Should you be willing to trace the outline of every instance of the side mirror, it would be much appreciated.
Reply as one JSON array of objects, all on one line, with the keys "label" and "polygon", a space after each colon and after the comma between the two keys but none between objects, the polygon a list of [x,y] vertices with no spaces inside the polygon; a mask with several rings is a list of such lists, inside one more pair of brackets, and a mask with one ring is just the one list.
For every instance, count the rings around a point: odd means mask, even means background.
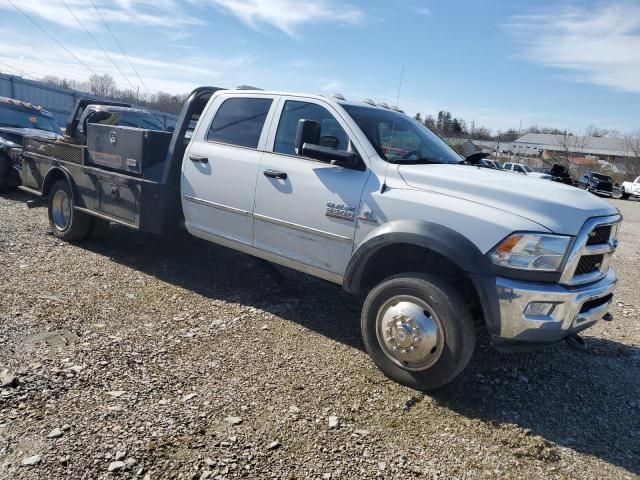
[{"label": "side mirror", "polygon": [[303,155],[303,145],[308,144],[318,145],[320,141],[321,123],[312,120],[300,119],[297,127],[295,143],[295,151],[297,155]]},{"label": "side mirror", "polygon": [[300,119],[298,125],[296,134],[295,149],[297,155],[308,157],[327,163],[333,162],[338,165],[348,168],[357,169],[363,167],[363,165],[358,154],[354,152],[339,150],[326,145],[332,145],[337,144],[337,138],[331,136],[321,137],[321,123],[312,120]]},{"label": "side mirror", "polygon": [[358,154],[354,152],[338,150],[317,145],[305,143],[302,148],[302,155],[311,158],[327,163],[335,162],[335,164],[348,168],[356,169],[362,166],[362,163]]}]

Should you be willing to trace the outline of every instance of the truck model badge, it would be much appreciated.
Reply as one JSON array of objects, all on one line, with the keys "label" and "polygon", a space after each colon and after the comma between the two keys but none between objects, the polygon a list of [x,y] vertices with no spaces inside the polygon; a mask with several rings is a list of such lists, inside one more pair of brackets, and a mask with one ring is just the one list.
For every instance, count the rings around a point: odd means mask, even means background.
[{"label": "truck model badge", "polygon": [[338,218],[353,221],[355,217],[355,208],[353,207],[346,206],[342,204],[336,204],[332,202],[328,202],[327,205],[325,215],[329,217]]}]

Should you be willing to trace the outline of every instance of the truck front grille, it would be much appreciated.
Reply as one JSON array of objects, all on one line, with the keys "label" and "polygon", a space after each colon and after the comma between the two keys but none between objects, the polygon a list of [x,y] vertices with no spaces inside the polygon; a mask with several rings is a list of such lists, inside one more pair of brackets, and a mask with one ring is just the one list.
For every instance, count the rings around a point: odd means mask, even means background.
[{"label": "truck front grille", "polygon": [[592,218],[586,222],[577,236],[561,276],[561,283],[567,285],[577,285],[595,282],[605,277],[608,273],[611,257],[617,245],[617,239],[614,238],[616,230],[615,226],[622,220],[619,214],[607,217]]},{"label": "truck front grille", "polygon": [[575,272],[576,275],[582,275],[586,274],[591,273],[598,270],[602,266],[604,255],[588,255],[581,257]]},{"label": "truck front grille", "polygon": [[611,235],[612,229],[612,225],[605,225],[596,227],[590,234],[586,245],[594,245],[603,244],[609,241]]}]

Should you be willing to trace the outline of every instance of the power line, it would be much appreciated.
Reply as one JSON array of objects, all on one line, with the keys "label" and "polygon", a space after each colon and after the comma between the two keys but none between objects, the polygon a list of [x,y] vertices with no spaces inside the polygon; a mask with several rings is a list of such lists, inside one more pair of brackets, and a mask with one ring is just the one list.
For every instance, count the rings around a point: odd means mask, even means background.
[{"label": "power line", "polygon": [[9,68],[16,72],[20,75],[22,76],[26,76],[25,74],[26,72],[21,70],[14,66],[13,66],[10,64],[3,61],[0,61],[0,65],[4,65],[4,66]]},{"label": "power line", "polygon": [[149,95],[151,93],[139,74],[137,70],[131,61],[129,57],[111,29],[93,1],[94,0],[89,0],[94,9],[101,19],[106,28],[107,29],[127,60],[132,69],[135,73],[140,82],[144,87]]},{"label": "power line", "polygon": [[84,30],[91,38],[97,46],[101,49],[104,54],[108,59],[120,73],[129,84],[133,90],[136,90],[136,86],[132,83],[126,75],[114,61],[108,53],[88,29],[64,0],[60,0],[61,2],[81,26]]},{"label": "power line", "polygon": [[7,0],[16,10],[24,16],[58,45],[74,58],[82,65],[90,71],[93,75],[98,75],[95,71],[63,45],[62,43],[57,40],[43,27],[39,24],[30,16],[23,11],[11,0]]}]

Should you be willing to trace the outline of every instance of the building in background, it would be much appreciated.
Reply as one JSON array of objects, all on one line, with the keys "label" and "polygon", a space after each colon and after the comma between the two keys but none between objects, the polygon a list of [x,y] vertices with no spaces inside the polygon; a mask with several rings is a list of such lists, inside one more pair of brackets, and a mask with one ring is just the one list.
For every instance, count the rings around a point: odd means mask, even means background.
[{"label": "building in background", "polygon": [[555,159],[565,159],[580,167],[591,166],[623,172],[627,170],[630,162],[637,158],[638,153],[633,151],[629,146],[624,138],[610,137],[600,137],[527,133],[513,142],[512,152],[515,156],[536,157],[544,161],[551,161]]}]

